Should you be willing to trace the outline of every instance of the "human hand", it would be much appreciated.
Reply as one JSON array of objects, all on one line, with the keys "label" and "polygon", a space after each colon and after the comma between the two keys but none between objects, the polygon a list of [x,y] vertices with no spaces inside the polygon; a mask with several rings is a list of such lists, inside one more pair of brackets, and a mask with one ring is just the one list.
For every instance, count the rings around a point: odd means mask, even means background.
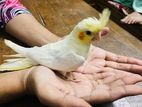
[{"label": "human hand", "polygon": [[[134,85],[136,83],[142,80],[142,78],[140,75],[131,73],[126,71],[138,72],[142,71],[141,64],[142,66],[142,61],[133,58],[129,58],[124,56],[120,56],[106,51],[97,47],[92,46],[89,56],[87,60],[84,64],[84,65],[78,68],[76,72],[72,73],[77,80],[81,80],[78,82],[69,81],[62,79],[49,69],[45,67],[40,66],[33,69],[27,78],[27,85],[26,85],[30,91],[37,95],[37,96],[41,102],[47,105],[54,106],[62,107],[66,106],[70,107],[75,106],[84,107],[88,107],[90,106],[88,102],[93,103],[98,103],[103,102],[112,101],[125,96],[132,95],[140,94],[142,93],[142,89],[138,86]],[[104,32],[100,34],[105,34],[108,32]]]},{"label": "human hand", "polygon": [[[141,74],[142,72],[142,60],[136,59],[137,58],[128,57],[120,55],[115,54],[108,51],[106,51],[100,48],[96,47],[92,45],[91,44],[90,53],[89,51],[88,57],[86,61],[83,66],[79,67],[78,70],[80,72],[90,73],[99,72],[103,70],[104,72],[104,69],[109,69],[110,71],[115,70],[122,70],[130,72],[137,73]],[[108,27],[104,27],[98,34],[100,36],[104,36],[109,33],[109,29]]]},{"label": "human hand", "polygon": [[99,72],[103,71],[107,69],[107,71],[114,71],[121,70],[125,71],[130,72],[141,74],[142,72],[142,60],[137,59],[135,58],[119,55],[109,52],[97,47],[93,46],[91,46],[90,52],[86,61],[83,66],[79,67],[78,70],[79,72],[90,73]]},{"label": "human hand", "polygon": [[42,103],[46,105],[58,107],[90,107],[92,106],[88,103],[98,103],[116,100],[116,99],[129,95],[133,95],[140,94],[142,93],[142,89],[138,86],[134,85],[136,83],[140,81],[142,81],[142,77],[140,75],[127,72],[119,70],[115,70],[115,72],[112,70],[105,70],[100,72],[96,72],[92,74],[90,73],[83,74],[79,72],[73,72],[73,76],[80,81],[77,82],[73,81],[68,81],[61,78],[48,68],[41,66],[32,69],[28,75],[26,81],[27,79],[26,85],[28,90],[37,96],[41,102]]},{"label": "human hand", "polygon": [[72,81],[68,81],[61,78],[57,75],[51,70],[46,67],[42,66],[40,66],[32,68],[28,74],[27,72],[27,75],[25,79],[25,84],[24,82],[27,92],[28,92],[37,96],[41,103],[42,103],[49,106],[58,107],[91,107],[89,103],[88,103],[84,100],[76,96],[75,95],[73,88],[77,86],[77,84],[73,85],[72,87],[71,82]]}]

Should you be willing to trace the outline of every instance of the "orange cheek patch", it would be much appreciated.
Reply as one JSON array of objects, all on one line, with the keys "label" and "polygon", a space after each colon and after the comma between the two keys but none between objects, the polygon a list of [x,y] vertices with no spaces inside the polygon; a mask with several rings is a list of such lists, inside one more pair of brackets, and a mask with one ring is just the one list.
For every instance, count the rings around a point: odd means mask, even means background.
[{"label": "orange cheek patch", "polygon": [[78,36],[80,40],[83,40],[84,38],[84,33],[82,32],[80,32],[79,36]]}]

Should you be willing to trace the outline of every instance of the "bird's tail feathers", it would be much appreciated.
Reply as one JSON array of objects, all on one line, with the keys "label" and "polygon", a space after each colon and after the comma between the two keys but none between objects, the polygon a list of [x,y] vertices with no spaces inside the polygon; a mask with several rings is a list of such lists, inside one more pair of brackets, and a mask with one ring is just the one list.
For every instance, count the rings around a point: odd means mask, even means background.
[{"label": "bird's tail feathers", "polygon": [[5,39],[4,41],[6,45],[16,52],[23,55],[24,56],[26,56],[27,50],[27,48],[21,46],[9,40]]},{"label": "bird's tail feathers", "polygon": [[3,55],[3,57],[10,58],[24,58],[24,56],[20,54],[13,54],[11,55]]},{"label": "bird's tail feathers", "polygon": [[14,58],[12,59],[8,59],[4,60],[4,63],[0,65],[0,69],[1,73],[3,71],[12,71],[25,69],[33,66],[38,65],[37,63],[32,60],[28,58]]}]

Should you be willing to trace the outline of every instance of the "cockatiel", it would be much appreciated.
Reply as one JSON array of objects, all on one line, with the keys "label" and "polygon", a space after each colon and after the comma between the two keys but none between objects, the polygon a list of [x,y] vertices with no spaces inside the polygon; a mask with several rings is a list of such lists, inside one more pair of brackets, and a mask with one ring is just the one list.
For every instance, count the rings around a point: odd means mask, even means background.
[{"label": "cockatiel", "polygon": [[63,74],[64,75],[68,72],[74,71],[75,70],[84,63],[84,62],[87,57],[91,43],[93,39],[97,39],[99,38],[97,34],[108,22],[110,16],[110,12],[109,9],[104,9],[101,15],[99,20],[94,17],[90,17],[79,22],[69,34],[63,39],[59,41],[54,43],[50,43],[40,47],[35,46],[35,47],[28,48],[20,46],[8,40],[5,40],[5,44],[9,47],[13,49],[14,51],[18,53],[19,54],[13,55],[7,55],[12,58],[10,59],[5,60],[6,62],[0,65],[0,71],[11,71],[24,69],[37,65],[42,65],[51,68],[51,69],[59,71],[59,73]]}]

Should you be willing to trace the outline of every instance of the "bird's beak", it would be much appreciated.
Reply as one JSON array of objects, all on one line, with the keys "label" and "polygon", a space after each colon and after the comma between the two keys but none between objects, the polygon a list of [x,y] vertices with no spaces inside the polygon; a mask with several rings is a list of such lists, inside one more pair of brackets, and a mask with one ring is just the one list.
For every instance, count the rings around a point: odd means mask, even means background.
[{"label": "bird's beak", "polygon": [[92,38],[93,42],[95,40],[100,41],[102,36],[106,36],[108,34],[109,30],[109,28],[108,27],[104,27],[98,34],[94,35],[94,37]]},{"label": "bird's beak", "polygon": [[100,41],[101,39],[101,35],[97,34],[98,35],[94,35],[94,38],[93,36],[92,41]]},{"label": "bird's beak", "polygon": [[92,37],[92,41],[100,41],[101,39],[101,34],[99,32],[98,34],[94,34],[93,39]]}]

